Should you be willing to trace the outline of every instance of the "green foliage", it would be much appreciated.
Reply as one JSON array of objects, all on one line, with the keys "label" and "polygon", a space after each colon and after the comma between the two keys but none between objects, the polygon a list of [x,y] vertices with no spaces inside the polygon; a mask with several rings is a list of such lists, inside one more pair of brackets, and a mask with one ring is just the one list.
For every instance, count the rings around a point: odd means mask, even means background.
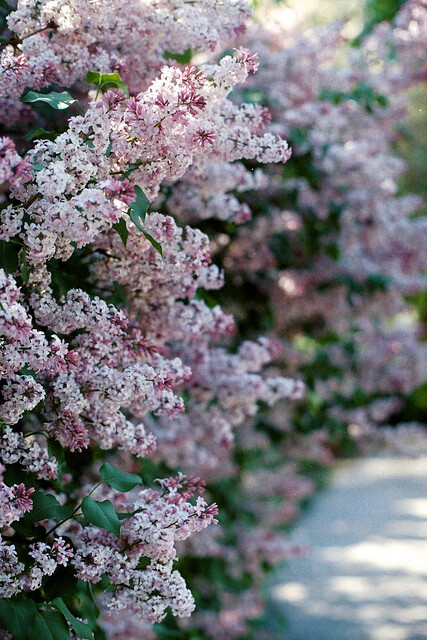
[{"label": "green foliage", "polygon": [[13,11],[13,7],[6,2],[6,0],[0,0],[0,8],[1,8],[5,10],[9,13],[9,12]]},{"label": "green foliage", "polygon": [[71,96],[69,92],[65,91],[61,92],[51,91],[48,93],[41,93],[30,90],[21,98],[21,102],[28,103],[42,102],[45,103],[53,109],[58,110],[64,110],[79,102]]},{"label": "green foliage", "polygon": [[405,4],[406,0],[366,0],[365,7],[365,18],[367,23],[371,28],[376,24],[385,20],[392,20],[401,7]]},{"label": "green foliage", "polygon": [[129,232],[127,228],[125,220],[122,217],[118,222],[112,225],[113,229],[118,233],[125,247],[126,247],[127,241],[129,234]]},{"label": "green foliage", "polygon": [[372,87],[364,84],[360,84],[349,92],[343,92],[334,90],[326,89],[321,90],[318,100],[331,102],[336,105],[348,100],[352,100],[358,102],[368,113],[372,113],[375,107],[387,107],[389,102],[387,97],[381,94],[376,93]]},{"label": "green foliage", "polygon": [[52,575],[45,578],[43,582],[43,589],[47,602],[51,602],[54,598],[59,596],[63,598],[72,600],[75,594],[77,579],[74,574],[75,573],[73,565],[68,565],[65,567],[59,566]]},{"label": "green foliage", "polygon": [[70,517],[73,511],[73,506],[62,506],[54,496],[46,493],[42,490],[37,490],[32,496],[33,506],[32,510],[26,514],[22,520],[26,524],[33,524],[42,520],[54,518],[60,520],[66,519]]},{"label": "green foliage", "polygon": [[62,615],[56,611],[44,611],[37,613],[36,618],[35,616],[33,631],[31,636],[31,640],[70,640],[70,633],[67,625]]},{"label": "green foliage", "polygon": [[102,479],[108,485],[121,492],[128,492],[137,486],[143,484],[142,479],[139,475],[126,472],[108,463],[104,463],[101,467],[99,472]]},{"label": "green foliage", "polygon": [[103,528],[112,533],[118,538],[120,538],[120,532],[121,522],[116,513],[113,505],[108,499],[101,502],[93,500],[91,496],[86,496],[83,500],[81,506],[82,513],[90,523]]},{"label": "green foliage", "polygon": [[0,267],[4,269],[5,273],[8,275],[13,273],[17,271],[19,267],[19,262],[18,255],[19,245],[14,244],[9,242],[0,241]]},{"label": "green foliage", "polygon": [[150,205],[150,202],[141,188],[137,185],[135,185],[134,189],[136,196],[135,200],[128,209],[128,213],[132,221],[135,225],[144,235],[158,253],[163,257],[163,250],[161,244],[153,238],[151,234],[147,232],[143,225],[145,221],[147,212]]},{"label": "green foliage", "polygon": [[0,626],[13,634],[15,640],[33,640],[32,634],[32,630],[34,626],[34,622],[37,612],[35,602],[26,596],[22,595],[11,599],[0,599]]},{"label": "green foliage", "polygon": [[27,284],[29,279],[28,263],[27,262],[26,252],[25,248],[22,248],[19,254],[20,258],[21,266],[21,277],[24,284]]},{"label": "green foliage", "polygon": [[188,48],[182,53],[174,53],[168,51],[164,52],[163,56],[165,60],[174,60],[180,64],[186,65],[190,63],[193,56],[194,56],[195,52],[192,48]]},{"label": "green foliage", "polygon": [[365,25],[362,31],[353,42],[353,46],[360,46],[363,40],[374,28],[378,24],[383,21],[391,21],[395,16],[401,7],[405,4],[406,0],[365,0],[364,15]]},{"label": "green foliage", "polygon": [[134,187],[135,197],[136,195],[134,202],[129,206],[128,213],[132,221],[135,225],[140,231],[144,232],[143,224],[145,221],[147,212],[150,205],[150,202],[145,194],[141,188],[137,184]]},{"label": "green foliage", "polygon": [[97,72],[89,71],[86,76],[86,82],[89,84],[95,84],[97,87],[97,98],[100,92],[104,93],[110,89],[116,88],[122,90],[125,95],[129,98],[129,91],[126,83],[122,81],[118,73],[101,73]]},{"label": "green foliage", "polygon": [[142,232],[146,238],[157,252],[163,257],[163,249],[161,244],[153,238],[153,236],[145,230],[142,230]]},{"label": "green foliage", "polygon": [[54,140],[59,134],[59,132],[45,129],[42,127],[37,127],[30,129],[30,131],[22,137],[27,141],[31,141],[37,139],[43,139]]},{"label": "green foliage", "polygon": [[52,602],[58,609],[63,615],[66,619],[71,625],[74,630],[79,637],[86,640],[93,640],[93,633],[88,624],[84,623],[76,618],[69,610],[61,597],[56,597]]},{"label": "green foliage", "polygon": [[72,255],[67,262],[67,269],[62,268],[64,263],[60,260],[53,258],[48,261],[47,265],[51,276],[53,293],[57,300],[66,295],[69,290],[76,287],[80,288],[91,294],[93,293],[90,281],[90,275],[88,265],[83,259],[92,252],[90,246],[80,249],[75,249]]}]

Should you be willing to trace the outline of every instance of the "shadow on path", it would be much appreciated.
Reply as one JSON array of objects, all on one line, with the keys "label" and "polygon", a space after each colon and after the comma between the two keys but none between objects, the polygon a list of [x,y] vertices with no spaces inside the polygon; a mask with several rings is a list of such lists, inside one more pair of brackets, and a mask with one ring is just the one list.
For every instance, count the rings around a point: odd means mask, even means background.
[{"label": "shadow on path", "polygon": [[283,638],[287,640],[427,640],[427,456],[419,459],[367,459],[341,463],[334,472],[327,490],[319,495],[292,535],[293,542],[311,545],[312,551],[307,557],[294,559],[278,576],[272,591],[274,600],[289,620],[289,629]]}]

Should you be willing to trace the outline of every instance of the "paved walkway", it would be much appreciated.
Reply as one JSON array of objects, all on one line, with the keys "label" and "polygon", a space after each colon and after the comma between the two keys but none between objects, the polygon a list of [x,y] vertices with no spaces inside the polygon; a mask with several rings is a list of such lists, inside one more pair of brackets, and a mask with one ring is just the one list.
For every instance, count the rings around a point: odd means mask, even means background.
[{"label": "paved walkway", "polygon": [[427,640],[427,456],[419,459],[366,459],[341,463],[333,473],[329,487],[315,498],[311,507],[292,534],[292,541],[311,545],[312,551],[308,557],[293,559],[277,579],[277,584],[273,589],[273,597],[289,620],[289,631],[283,634],[283,640]]}]

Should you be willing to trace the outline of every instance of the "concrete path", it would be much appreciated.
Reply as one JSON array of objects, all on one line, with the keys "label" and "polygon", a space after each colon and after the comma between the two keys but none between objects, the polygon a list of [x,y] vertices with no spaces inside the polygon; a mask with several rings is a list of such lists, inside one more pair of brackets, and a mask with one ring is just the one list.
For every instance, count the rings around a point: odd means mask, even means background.
[{"label": "concrete path", "polygon": [[289,631],[283,634],[283,640],[427,640],[427,457],[416,459],[401,459],[373,458],[342,463],[334,471],[329,487],[315,498],[311,507],[292,534],[292,540],[301,544],[309,544],[313,549],[309,556],[292,560],[278,577],[273,592],[274,601],[289,619]]}]

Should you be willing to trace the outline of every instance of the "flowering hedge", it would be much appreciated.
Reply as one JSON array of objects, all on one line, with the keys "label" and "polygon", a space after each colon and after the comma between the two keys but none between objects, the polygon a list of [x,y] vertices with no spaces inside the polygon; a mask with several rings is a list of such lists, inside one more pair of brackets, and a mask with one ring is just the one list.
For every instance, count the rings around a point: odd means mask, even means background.
[{"label": "flowering hedge", "polygon": [[336,448],[351,433],[384,439],[376,425],[403,408],[406,396],[422,382],[422,346],[415,325],[394,320],[405,317],[407,298],[425,288],[421,235],[426,219],[412,215],[421,206],[417,196],[396,196],[396,179],[405,167],[390,151],[407,106],[399,92],[419,80],[425,13],[422,1],[410,0],[397,15],[395,28],[382,22],[351,51],[348,66],[334,64],[335,54],[346,48],[339,25],[303,36],[265,24],[244,30],[251,13],[245,0],[155,0],[120,3],[116,0],[21,0],[13,7],[0,1],[3,34],[0,46],[0,118],[5,133],[0,139],[1,224],[0,229],[1,514],[0,579],[0,637],[17,640],[48,639],[250,638],[262,613],[261,583],[264,573],[277,562],[305,551],[286,543],[283,530],[316,486],[306,471],[329,463]]}]

